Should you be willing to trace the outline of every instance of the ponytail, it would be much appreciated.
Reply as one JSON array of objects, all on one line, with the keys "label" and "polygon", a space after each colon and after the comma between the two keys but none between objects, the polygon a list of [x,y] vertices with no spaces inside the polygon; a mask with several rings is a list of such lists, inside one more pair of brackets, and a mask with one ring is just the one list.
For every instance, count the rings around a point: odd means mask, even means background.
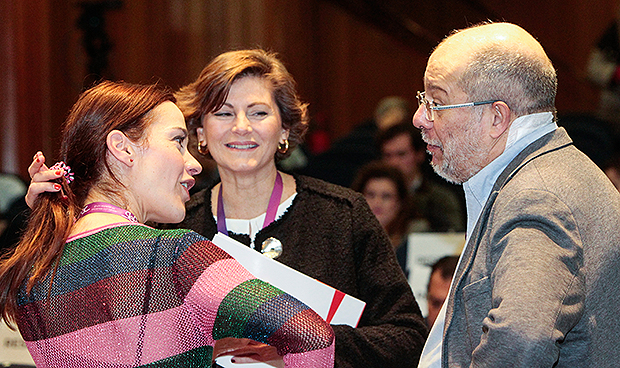
[{"label": "ponytail", "polygon": [[39,196],[30,215],[27,227],[18,244],[14,250],[0,260],[0,315],[11,329],[17,314],[17,296],[20,289],[25,287],[26,293],[30,293],[36,282],[42,279],[52,271],[52,280],[59,260],[63,252],[66,241],[70,233],[78,211],[78,207],[75,203],[75,197],[67,180],[63,177],[59,179],[62,190],[58,193],[44,193]]}]

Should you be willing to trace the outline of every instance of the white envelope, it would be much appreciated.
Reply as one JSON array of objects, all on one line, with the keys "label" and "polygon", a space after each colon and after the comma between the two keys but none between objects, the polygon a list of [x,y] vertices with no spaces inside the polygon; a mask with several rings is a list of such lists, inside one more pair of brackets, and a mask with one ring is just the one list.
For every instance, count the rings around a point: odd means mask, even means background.
[{"label": "white envelope", "polygon": [[213,239],[213,243],[231,255],[256,277],[273,285],[300,300],[311,308],[330,324],[337,325],[342,324],[357,327],[366,303],[287,266],[275,260],[269,258],[239,242],[218,232]]}]

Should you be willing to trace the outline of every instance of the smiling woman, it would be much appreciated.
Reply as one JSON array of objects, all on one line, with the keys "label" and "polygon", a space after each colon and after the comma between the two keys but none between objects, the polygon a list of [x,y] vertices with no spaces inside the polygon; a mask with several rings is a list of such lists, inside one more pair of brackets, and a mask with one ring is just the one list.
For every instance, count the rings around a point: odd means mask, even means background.
[{"label": "smiling woman", "polygon": [[145,221],[176,222],[183,220],[190,190],[201,167],[187,150],[188,134],[182,113],[175,104],[173,95],[156,87],[109,82],[103,82],[80,95],[65,124],[61,155],[64,160],[47,170],[42,153],[37,153],[29,170],[35,180],[57,179],[58,192],[42,194],[33,210],[25,236],[10,256],[0,261],[0,313],[6,322],[16,322],[37,367],[87,368],[92,367],[211,367],[215,340],[231,338],[252,339],[271,346],[289,367],[333,367],[334,337],[331,327],[308,307],[291,296],[255,278],[229,255],[203,237],[189,230],[160,230],[144,225]]},{"label": "smiling woman", "polygon": [[333,326],[336,337],[336,367],[401,367],[415,365],[424,341],[425,326],[410,288],[397,262],[389,240],[362,195],[351,190],[308,177],[279,171],[276,163],[288,155],[302,140],[308,126],[307,105],[300,101],[293,78],[275,54],[258,49],[233,51],[219,55],[205,67],[198,78],[175,94],[190,128],[196,128],[200,151],[209,154],[216,162],[221,180],[194,194],[187,205],[187,218],[180,226],[190,228],[207,237],[212,237],[219,231],[267,255],[276,256],[278,261],[366,302],[366,307],[357,328],[341,325]]},{"label": "smiling woman", "polygon": [[206,114],[203,118],[203,127],[196,129],[200,141],[209,142],[207,146],[212,157],[219,163],[218,168],[221,177],[240,176],[246,173],[253,175],[266,175],[274,166],[274,154],[279,146],[284,145],[289,135],[288,131],[282,127],[281,119],[278,107],[270,91],[270,87],[264,79],[249,76],[241,79],[232,84],[226,101],[220,109]]}]

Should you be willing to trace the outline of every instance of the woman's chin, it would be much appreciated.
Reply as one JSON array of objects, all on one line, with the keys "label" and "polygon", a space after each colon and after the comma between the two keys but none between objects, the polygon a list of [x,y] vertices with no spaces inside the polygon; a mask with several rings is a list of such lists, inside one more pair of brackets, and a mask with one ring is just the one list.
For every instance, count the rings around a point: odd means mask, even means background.
[{"label": "woman's chin", "polygon": [[175,223],[179,223],[183,221],[185,217],[185,208],[183,205],[182,209],[171,210],[165,214],[158,216],[148,220],[154,222],[164,224]]}]

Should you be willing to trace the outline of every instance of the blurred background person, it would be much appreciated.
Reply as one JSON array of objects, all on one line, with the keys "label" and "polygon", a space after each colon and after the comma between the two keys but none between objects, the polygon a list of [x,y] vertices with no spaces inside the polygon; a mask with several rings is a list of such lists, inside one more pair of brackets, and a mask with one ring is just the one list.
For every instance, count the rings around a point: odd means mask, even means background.
[{"label": "blurred background person", "polygon": [[463,231],[465,226],[464,205],[464,195],[460,187],[451,188],[433,178],[437,176],[430,170],[426,152],[426,145],[422,140],[419,130],[409,121],[394,125],[379,133],[377,140],[381,153],[381,159],[386,163],[396,168],[402,172],[405,178],[408,191],[410,206],[408,207],[416,212],[409,216],[421,218],[428,222],[428,231],[439,232],[458,232]]},{"label": "blurred background person", "polygon": [[413,113],[411,103],[401,96],[388,96],[381,99],[377,105],[374,112],[374,120],[376,128],[376,131],[383,131],[394,125],[405,121],[409,121]]},{"label": "blurred background person", "polygon": [[373,213],[386,231],[395,250],[402,245],[408,233],[414,231],[422,232],[428,230],[428,223],[423,219],[408,217],[412,211],[408,209],[407,194],[407,189],[404,177],[398,169],[380,161],[376,161],[363,166],[359,171],[352,185],[352,189],[363,194]]},{"label": "blurred background person", "polygon": [[355,126],[351,132],[331,144],[330,148],[318,155],[309,157],[307,166],[299,171],[300,173],[346,187],[350,187],[358,170],[364,165],[380,158],[380,151],[376,144],[376,138],[379,132],[396,124],[408,121],[410,125],[413,113],[410,102],[399,96],[388,96],[381,99],[375,109],[373,117]]},{"label": "blurred background person", "polygon": [[605,163],[602,168],[604,172],[618,190],[620,190],[620,155],[616,154]]},{"label": "blurred background person", "polygon": [[429,329],[433,325],[440,311],[443,304],[449,293],[452,279],[458,263],[459,256],[445,256],[436,261],[432,266],[427,289],[427,300],[428,314],[426,319]]},{"label": "blurred background person", "polygon": [[0,256],[17,244],[19,237],[25,226],[29,212],[24,199],[26,191],[26,184],[21,178],[16,175],[1,173],[0,179]]},{"label": "blurred background person", "polygon": [[[27,186],[17,175],[10,174],[4,173],[0,173],[0,188],[3,188],[0,192],[0,215],[6,214],[13,203],[21,198],[25,195]],[[2,229],[0,227],[0,232]]]},{"label": "blurred background person", "polygon": [[587,64],[587,78],[598,88],[600,92],[598,105],[596,111],[598,117],[612,126],[613,132],[617,137],[620,132],[620,7],[618,5],[615,18],[600,37],[595,46],[591,49]]}]

